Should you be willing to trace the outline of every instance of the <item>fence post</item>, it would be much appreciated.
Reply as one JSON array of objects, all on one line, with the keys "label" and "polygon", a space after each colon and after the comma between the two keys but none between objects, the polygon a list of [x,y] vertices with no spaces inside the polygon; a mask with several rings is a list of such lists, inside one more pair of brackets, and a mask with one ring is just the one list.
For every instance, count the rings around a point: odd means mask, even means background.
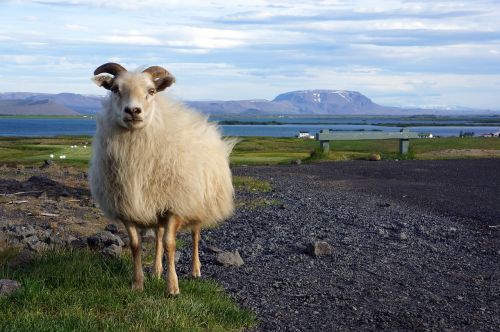
[{"label": "fence post", "polygon": [[320,145],[323,151],[323,153],[327,155],[329,153],[330,145],[330,141],[320,141]]},{"label": "fence post", "polygon": [[409,150],[409,139],[400,139],[399,144],[399,153],[402,154],[407,154]]}]

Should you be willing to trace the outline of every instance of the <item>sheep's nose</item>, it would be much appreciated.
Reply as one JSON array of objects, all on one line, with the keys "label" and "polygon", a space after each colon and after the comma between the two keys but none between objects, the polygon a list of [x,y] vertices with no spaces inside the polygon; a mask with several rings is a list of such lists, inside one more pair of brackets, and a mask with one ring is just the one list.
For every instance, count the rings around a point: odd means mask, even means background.
[{"label": "sheep's nose", "polygon": [[133,116],[139,115],[142,111],[141,108],[137,107],[129,108],[131,107],[125,107],[124,112]]}]

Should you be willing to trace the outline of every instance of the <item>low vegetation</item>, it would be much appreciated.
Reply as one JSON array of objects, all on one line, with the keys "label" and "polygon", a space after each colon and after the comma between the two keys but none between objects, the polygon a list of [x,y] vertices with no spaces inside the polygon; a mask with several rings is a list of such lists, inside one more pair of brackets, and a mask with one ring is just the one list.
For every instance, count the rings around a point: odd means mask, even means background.
[{"label": "low vegetation", "polygon": [[[372,153],[380,154],[383,159],[435,159],[458,158],[500,157],[500,139],[496,138],[464,137],[452,137],[429,139],[419,139],[411,140],[409,155],[403,156],[398,153],[398,140],[378,140],[336,141],[331,143],[331,151],[327,157],[318,150],[319,144],[314,140],[290,138],[254,137],[242,137],[231,155],[231,162],[233,166],[248,165],[261,165],[288,164],[293,160],[299,159],[308,162],[328,160],[367,160]],[[84,137],[21,138],[0,138],[0,163],[31,165],[40,165],[53,154],[55,162],[62,165],[83,168],[87,168],[91,152],[90,145],[91,137]],[[59,158],[66,155],[65,159]],[[88,144],[88,148],[83,147]]]},{"label": "low vegetation", "polygon": [[[251,313],[236,306],[218,285],[211,281],[204,281],[181,279],[182,294],[175,299],[165,295],[166,284],[164,280],[146,280],[144,292],[131,292],[130,287],[131,264],[126,258],[118,259],[105,258],[89,251],[81,251],[50,251],[38,257],[31,264],[16,268],[11,268],[0,258],[0,279],[15,279],[22,283],[23,288],[9,296],[0,297],[0,331],[232,331],[237,331],[254,325],[255,319]],[[10,258],[12,253],[6,253]]]}]

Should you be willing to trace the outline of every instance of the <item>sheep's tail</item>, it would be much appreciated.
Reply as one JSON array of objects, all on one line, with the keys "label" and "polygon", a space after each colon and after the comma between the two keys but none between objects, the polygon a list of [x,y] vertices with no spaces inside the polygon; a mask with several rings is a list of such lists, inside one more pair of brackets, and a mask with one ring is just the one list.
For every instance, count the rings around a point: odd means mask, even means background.
[{"label": "sheep's tail", "polygon": [[241,140],[241,139],[234,137],[225,137],[223,140],[226,146],[227,157],[228,156],[229,156],[233,149],[235,145],[242,141]]}]

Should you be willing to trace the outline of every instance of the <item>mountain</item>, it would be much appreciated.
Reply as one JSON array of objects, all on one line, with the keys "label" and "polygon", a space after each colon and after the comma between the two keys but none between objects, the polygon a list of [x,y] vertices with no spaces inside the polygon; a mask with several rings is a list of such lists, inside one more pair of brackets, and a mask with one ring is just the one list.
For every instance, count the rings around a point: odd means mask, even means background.
[{"label": "mountain", "polygon": [[[480,110],[482,111],[454,107],[453,109],[413,107],[407,108],[380,106],[359,92],[342,90],[302,90],[283,93],[279,95],[271,101],[262,99],[223,101],[185,101],[186,104],[204,113],[222,115],[317,115],[321,114],[332,115],[396,115],[400,116],[423,115],[438,115],[477,114],[496,113],[492,111]],[[0,93],[0,114],[35,114],[56,115],[94,114],[100,111],[103,97],[66,93],[53,94],[20,92],[12,92],[10,93]]]},{"label": "mountain", "polygon": [[0,100],[0,115],[62,115],[66,116],[71,115],[80,115],[79,113],[68,108],[62,105],[52,101],[45,99],[40,100],[20,99],[15,100]]},{"label": "mountain", "polygon": [[[44,93],[16,92],[11,92],[9,93],[0,93],[0,101],[19,101],[36,102],[45,100],[53,104],[56,104],[62,106],[71,112],[71,114],[60,114],[63,115],[84,115],[97,113],[101,108],[102,96],[92,96],[69,93],[50,94]],[[32,107],[31,111],[38,115],[41,110],[36,110]],[[6,114],[4,108],[0,108],[0,114]],[[15,110],[11,110],[12,113]],[[54,113],[49,115],[55,115]]]}]

